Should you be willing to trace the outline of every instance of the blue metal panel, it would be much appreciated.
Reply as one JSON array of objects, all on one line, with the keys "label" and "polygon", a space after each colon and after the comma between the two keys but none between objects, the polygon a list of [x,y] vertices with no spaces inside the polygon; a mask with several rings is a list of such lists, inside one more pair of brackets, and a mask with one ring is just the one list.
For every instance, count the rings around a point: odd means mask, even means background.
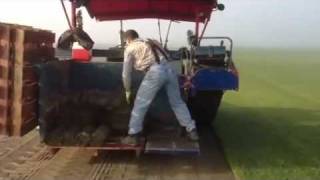
[{"label": "blue metal panel", "polygon": [[238,76],[234,73],[230,71],[228,71],[224,69],[215,69],[205,68],[207,69],[202,69],[198,71],[194,77],[193,76],[192,82],[194,86],[194,90],[198,91],[199,90],[237,90],[239,86],[239,81]]}]

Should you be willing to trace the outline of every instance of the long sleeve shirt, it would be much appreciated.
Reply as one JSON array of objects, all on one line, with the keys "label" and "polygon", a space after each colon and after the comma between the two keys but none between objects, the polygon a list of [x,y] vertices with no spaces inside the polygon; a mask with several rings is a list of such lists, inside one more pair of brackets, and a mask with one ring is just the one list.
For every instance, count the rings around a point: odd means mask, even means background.
[{"label": "long sleeve shirt", "polygon": [[124,87],[126,91],[130,91],[131,89],[131,84],[132,74],[133,68],[140,71],[144,71],[148,68],[155,63],[155,57],[150,46],[144,41],[141,39],[136,39],[127,46],[124,53],[124,59],[122,76],[123,80]]}]

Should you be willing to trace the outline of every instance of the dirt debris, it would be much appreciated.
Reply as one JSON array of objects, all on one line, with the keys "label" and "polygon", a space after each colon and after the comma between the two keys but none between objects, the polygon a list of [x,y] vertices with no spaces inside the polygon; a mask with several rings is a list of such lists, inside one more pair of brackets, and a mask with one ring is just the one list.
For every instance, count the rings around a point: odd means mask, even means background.
[{"label": "dirt debris", "polygon": [[67,93],[63,96],[57,98],[52,102],[52,106],[47,111],[44,121],[47,126],[44,126],[46,134],[45,141],[48,144],[55,146],[93,146],[102,145],[107,140],[107,136],[112,133],[127,132],[130,110],[123,96],[118,92],[104,92],[96,90],[87,91],[74,93]]},{"label": "dirt debris", "polygon": [[[157,179],[170,180],[176,180],[180,179],[187,180],[210,180],[214,179],[225,180],[234,180],[233,174],[225,160],[216,138],[211,132],[207,133],[202,132],[200,135],[200,144],[201,152],[200,156],[173,155],[149,154],[144,154],[138,160],[133,153],[128,152],[110,151],[104,152],[95,158],[95,151],[81,148],[66,148],[53,153],[45,145],[40,144],[39,137],[36,130],[31,136],[29,135],[20,139],[14,138],[6,138],[6,144],[13,147],[10,152],[0,158],[0,180],[70,180],[74,179],[85,180],[101,180],[106,179],[129,180],[135,180],[146,179],[153,180]],[[6,147],[0,146],[0,151]]]}]

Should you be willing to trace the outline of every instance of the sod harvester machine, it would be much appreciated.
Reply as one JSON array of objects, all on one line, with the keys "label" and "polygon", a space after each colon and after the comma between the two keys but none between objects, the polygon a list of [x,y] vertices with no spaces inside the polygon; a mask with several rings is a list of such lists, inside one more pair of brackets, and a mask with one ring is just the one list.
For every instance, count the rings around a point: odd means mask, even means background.
[{"label": "sod harvester machine", "polygon": [[[205,37],[204,34],[212,13],[218,10],[224,10],[224,5],[218,4],[217,0],[71,0],[72,15],[69,21],[70,29],[65,37],[60,38],[62,46],[66,47],[65,38],[75,43],[92,57],[92,61],[81,61],[81,55],[69,60],[62,60],[39,65],[38,69],[40,82],[40,116],[39,121],[42,140],[48,145],[54,148],[79,147],[101,150],[133,150],[139,153],[199,153],[199,143],[190,142],[184,137],[184,133],[181,129],[169,104],[165,91],[161,90],[153,102],[145,120],[145,132],[146,138],[141,141],[140,145],[136,146],[121,144],[120,140],[127,132],[131,106],[126,104],[121,74],[124,48],[123,43],[117,47],[104,50],[91,50],[93,42],[82,29],[82,23],[76,15],[77,8],[85,7],[91,17],[99,21],[120,20],[122,25],[122,20],[149,18],[170,20],[169,30],[172,22],[185,21],[195,23],[195,30],[185,33],[189,43],[177,50],[168,50],[167,45],[168,39],[162,44],[171,56],[170,64],[178,71],[182,94],[197,124],[211,125],[215,117],[223,95],[226,90],[238,90],[238,74],[232,59],[232,53],[233,43],[230,37]],[[144,76],[144,72],[134,72],[133,89],[137,90]],[[94,62],[95,56],[106,57],[106,62]],[[212,45],[200,45],[204,41]],[[202,23],[204,29],[200,29]]]}]

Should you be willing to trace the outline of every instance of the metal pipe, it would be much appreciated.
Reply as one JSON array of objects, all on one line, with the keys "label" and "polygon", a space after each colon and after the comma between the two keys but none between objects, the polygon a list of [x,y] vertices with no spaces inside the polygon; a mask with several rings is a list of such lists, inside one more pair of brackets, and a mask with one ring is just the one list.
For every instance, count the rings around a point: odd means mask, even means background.
[{"label": "metal pipe", "polygon": [[195,42],[197,43],[196,46],[198,46],[199,31],[199,17],[197,17],[196,20],[195,34],[195,39],[196,37]]},{"label": "metal pipe", "polygon": [[164,46],[164,49],[167,49],[168,40],[170,31],[171,30],[171,26],[173,21],[170,21],[167,32]]},{"label": "metal pipe", "polygon": [[72,24],[73,29],[77,28],[76,27],[76,0],[73,0],[71,4],[71,10]]},{"label": "metal pipe", "polygon": [[158,23],[159,33],[160,41],[161,47],[163,44],[161,31],[161,28],[160,19],[158,19]]},{"label": "metal pipe", "polygon": [[199,39],[198,45],[200,45],[200,44],[205,32],[209,22],[210,20],[208,19],[210,18],[206,19],[206,23],[205,24],[202,32]]},{"label": "metal pipe", "polygon": [[68,24],[70,29],[74,29],[72,27],[71,21],[70,23],[70,18],[69,17],[64,3],[63,0],[60,0],[61,4],[65,14]]},{"label": "metal pipe", "polygon": [[123,22],[124,21],[120,20],[120,39],[121,47],[124,48],[125,47],[124,36],[123,26]]}]

